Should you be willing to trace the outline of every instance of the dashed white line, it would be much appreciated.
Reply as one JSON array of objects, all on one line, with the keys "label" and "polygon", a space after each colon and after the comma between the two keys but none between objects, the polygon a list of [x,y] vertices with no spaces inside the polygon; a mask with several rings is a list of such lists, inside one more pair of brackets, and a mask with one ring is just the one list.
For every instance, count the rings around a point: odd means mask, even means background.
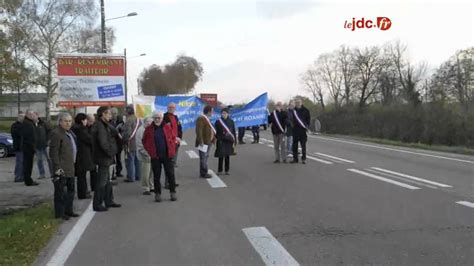
[{"label": "dashed white line", "polygon": [[250,242],[262,259],[266,265],[287,265],[298,266],[299,264],[279,242],[265,227],[254,227],[250,228],[246,228],[242,229],[244,233]]},{"label": "dashed white line", "polygon": [[321,159],[314,157],[310,156],[306,156],[307,158],[308,159],[309,159],[320,162],[324,164],[329,164],[327,165],[333,164],[332,162]]},{"label": "dashed white line", "polygon": [[414,180],[427,183],[430,184],[441,187],[446,187],[444,188],[453,187],[450,185],[448,185],[432,181],[417,177],[393,171],[388,170],[381,168],[375,167],[371,167],[371,168],[379,171],[403,177]]},{"label": "dashed white line", "polygon": [[362,146],[369,147],[386,150],[393,151],[410,154],[418,155],[422,156],[435,158],[448,160],[461,162],[465,163],[474,164],[474,161],[465,160],[461,159],[453,158],[442,156],[430,154],[415,152],[410,151],[406,150],[397,149],[380,146],[367,144],[360,143],[342,140],[323,137],[313,136],[308,136],[311,138],[320,139],[337,142],[345,143]]},{"label": "dashed white line", "polygon": [[357,169],[346,169],[349,171],[375,179],[389,183],[402,187],[413,190],[421,189],[420,188],[407,184],[390,179],[375,175],[367,172],[361,171]]},{"label": "dashed white line", "polygon": [[190,150],[186,151],[186,152],[191,159],[195,159],[199,158],[199,156],[196,152],[192,150]]},{"label": "dashed white line", "polygon": [[334,156],[322,153],[318,153],[320,152],[316,153],[315,154],[325,157],[344,162],[351,163],[356,163],[353,161],[349,160]]},{"label": "dashed white line", "polygon": [[49,266],[64,265],[70,255],[86,229],[90,222],[94,218],[95,213],[92,209],[92,201],[88,207],[85,211],[81,216],[72,229],[67,235],[55,252],[47,264]]},{"label": "dashed white line", "polygon": [[270,144],[266,145],[271,148],[274,148],[274,145]]},{"label": "dashed white line", "polygon": [[459,201],[455,203],[468,207],[473,208],[474,208],[474,203],[466,201]]},{"label": "dashed white line", "polygon": [[184,140],[181,140],[180,145],[182,146],[186,146],[187,144],[188,143]]},{"label": "dashed white line", "polygon": [[211,170],[208,170],[208,172],[212,177],[213,178],[206,179],[211,187],[214,188],[223,188],[228,186]]}]

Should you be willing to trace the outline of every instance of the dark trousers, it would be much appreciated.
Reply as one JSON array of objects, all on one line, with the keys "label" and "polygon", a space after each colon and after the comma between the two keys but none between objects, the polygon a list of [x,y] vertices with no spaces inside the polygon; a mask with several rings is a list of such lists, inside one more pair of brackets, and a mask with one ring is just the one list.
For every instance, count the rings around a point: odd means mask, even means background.
[{"label": "dark trousers", "polygon": [[164,166],[165,175],[168,179],[169,180],[169,184],[170,192],[176,192],[175,187],[176,189],[174,166],[172,159],[166,158],[162,158],[158,159],[152,159],[151,161],[152,169],[154,177],[154,185],[155,193],[160,194],[161,194],[161,180],[160,182],[162,166],[163,168]]},{"label": "dark trousers", "polygon": [[30,150],[26,149],[24,150],[23,151],[23,176],[25,184],[29,184],[33,183],[32,175],[33,163],[35,151],[34,150]]},{"label": "dark trousers", "polygon": [[91,191],[94,191],[95,189],[96,184],[97,180],[97,172],[94,168],[94,170],[89,171],[90,177],[90,183]]},{"label": "dark trousers", "polygon": [[200,176],[203,177],[207,175],[208,173],[208,161],[209,155],[212,145],[211,143],[208,147],[208,148],[207,152],[201,152],[203,151],[199,150],[200,171]]},{"label": "dark trousers", "polygon": [[243,140],[245,133],[245,127],[239,127],[238,130],[238,140],[239,142],[243,142]]},{"label": "dark trousers", "polygon": [[259,142],[259,129],[261,128],[257,127],[252,127],[252,131],[254,142]]},{"label": "dark trousers", "polygon": [[74,177],[60,177],[54,184],[54,203],[55,217],[57,218],[73,213],[73,202],[75,191],[74,192],[75,182]]},{"label": "dark trousers", "polygon": [[22,182],[24,181],[23,176],[23,152],[21,151],[16,151],[15,154],[15,168],[14,172],[15,178],[15,182]]},{"label": "dark trousers", "polygon": [[306,132],[301,132],[303,133],[295,133],[293,136],[293,142],[292,146],[293,154],[293,159],[294,161],[298,161],[298,143],[302,144],[301,145],[302,151],[302,160],[305,161],[306,159],[306,148],[307,136]]},{"label": "dark trousers", "polygon": [[79,199],[84,199],[86,198],[88,186],[87,185],[87,180],[86,175],[87,177],[87,171],[80,169],[82,170],[80,170],[76,172],[77,180],[77,194]]},{"label": "dark trousers", "polygon": [[[176,153],[174,157],[173,156],[172,160],[174,167],[178,167],[176,166],[177,164],[178,154],[180,145],[178,143],[176,146]],[[168,186],[169,186],[169,183],[168,176],[165,175],[165,185]],[[175,183],[176,181],[176,176],[175,178]]]},{"label": "dark trousers", "polygon": [[110,182],[110,175],[109,166],[98,166],[96,182],[93,201],[93,207],[96,208],[99,206],[104,206],[101,204],[105,203],[105,206],[110,206],[113,202],[113,195],[112,186]]},{"label": "dark trousers", "polygon": [[218,172],[222,172],[223,168],[224,160],[225,162],[225,172],[228,172],[230,167],[230,156],[227,156],[223,157],[219,157],[218,160]]},{"label": "dark trousers", "polygon": [[121,175],[122,169],[123,169],[121,157],[122,157],[122,147],[119,147],[116,155],[115,176],[117,176]]}]

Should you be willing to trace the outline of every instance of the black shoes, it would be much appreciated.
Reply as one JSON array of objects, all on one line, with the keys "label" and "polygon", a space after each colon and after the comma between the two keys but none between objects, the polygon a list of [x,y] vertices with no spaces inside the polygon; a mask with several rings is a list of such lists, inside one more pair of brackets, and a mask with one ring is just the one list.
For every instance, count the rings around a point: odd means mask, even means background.
[{"label": "black shoes", "polygon": [[25,183],[26,186],[38,186],[39,184],[40,183],[34,181],[30,183]]},{"label": "black shoes", "polygon": [[124,182],[128,183],[132,183],[135,182],[129,179],[125,179]]},{"label": "black shoes", "polygon": [[247,143],[243,141],[239,141],[239,144],[245,144]]},{"label": "black shoes", "polygon": [[302,164],[306,164],[306,160],[302,160]]},{"label": "black shoes", "polygon": [[151,192],[149,191],[145,191],[141,194],[146,195],[151,195]]},{"label": "black shoes", "polygon": [[273,163],[277,164],[281,162],[279,160],[275,160]]},{"label": "black shoes", "polygon": [[212,175],[208,174],[207,174],[203,176],[199,176],[202,178],[206,178],[207,179],[212,178]]},{"label": "black shoes", "polygon": [[97,212],[104,212],[109,210],[105,207],[103,206],[96,206],[98,207],[93,207],[93,210]]},{"label": "black shoes", "polygon": [[289,163],[293,164],[297,164],[299,162],[295,160],[294,160]]},{"label": "black shoes", "polygon": [[73,213],[66,213],[66,216],[72,217],[76,218],[74,217],[79,217],[80,215],[76,213],[72,212]]},{"label": "black shoes", "polygon": [[177,199],[177,197],[176,192],[172,192],[171,194],[170,192],[170,197],[171,201],[176,201]]},{"label": "black shoes", "polygon": [[163,200],[161,198],[161,194],[155,193],[155,202],[160,202]]},{"label": "black shoes", "polygon": [[117,203],[113,202],[110,204],[105,206],[108,208],[117,208],[122,207],[120,206],[122,205]]},{"label": "black shoes", "polygon": [[226,173],[225,171],[225,175],[230,175],[230,172],[227,171]]}]

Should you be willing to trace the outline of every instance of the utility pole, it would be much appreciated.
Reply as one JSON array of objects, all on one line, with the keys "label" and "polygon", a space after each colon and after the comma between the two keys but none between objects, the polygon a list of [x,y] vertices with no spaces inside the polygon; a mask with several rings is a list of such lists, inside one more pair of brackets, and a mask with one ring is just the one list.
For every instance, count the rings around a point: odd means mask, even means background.
[{"label": "utility pole", "polygon": [[106,53],[106,38],[105,17],[105,10],[104,1],[106,0],[101,0],[101,39],[102,49],[102,53]]},{"label": "utility pole", "polygon": [[128,102],[128,96],[127,79],[127,59],[126,48],[124,48],[124,66],[125,70],[124,77],[124,83],[125,99],[125,103],[127,106]]}]

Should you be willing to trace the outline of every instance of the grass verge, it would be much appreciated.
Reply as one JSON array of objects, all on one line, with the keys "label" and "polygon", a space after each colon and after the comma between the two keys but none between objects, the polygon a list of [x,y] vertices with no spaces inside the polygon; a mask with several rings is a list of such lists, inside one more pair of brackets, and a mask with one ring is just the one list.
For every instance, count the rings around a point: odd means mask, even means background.
[{"label": "grass verge", "polygon": [[46,245],[58,228],[60,220],[54,218],[52,211],[52,203],[44,203],[37,206],[0,217],[0,265],[31,265],[34,261],[42,248]]},{"label": "grass verge", "polygon": [[348,135],[328,134],[322,134],[320,135],[331,137],[339,137],[369,142],[380,144],[387,145],[412,148],[421,149],[431,151],[435,151],[442,152],[459,154],[466,155],[474,155],[474,149],[470,149],[465,147],[441,146],[442,145],[431,145],[420,143],[407,143],[399,141],[390,140],[384,139],[373,138],[357,136]]}]

